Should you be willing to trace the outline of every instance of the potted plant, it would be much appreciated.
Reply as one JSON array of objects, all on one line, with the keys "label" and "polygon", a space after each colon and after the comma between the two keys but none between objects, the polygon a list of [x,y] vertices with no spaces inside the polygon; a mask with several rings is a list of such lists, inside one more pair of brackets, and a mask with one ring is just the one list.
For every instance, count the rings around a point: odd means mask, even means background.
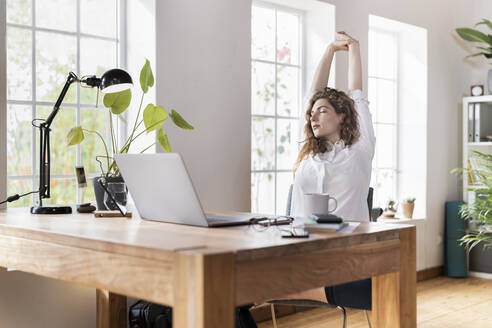
[{"label": "potted plant", "polygon": [[[457,28],[456,31],[459,36],[465,41],[481,43],[481,46],[474,46],[480,51],[470,55],[464,58],[479,56],[483,55],[487,60],[492,58],[492,34],[486,34],[476,29],[470,28]],[[492,93],[492,69],[488,69],[488,90],[491,95]],[[486,25],[492,31],[492,22],[486,19],[481,19],[483,20],[475,24],[475,26],[482,25]]]},{"label": "potted plant", "polygon": [[404,199],[401,205],[402,205],[402,213],[404,218],[412,218],[413,216],[414,207],[416,198],[414,197],[410,197]]},{"label": "potted plant", "polygon": [[479,151],[471,150],[483,163],[480,167],[474,168],[456,168],[451,172],[464,172],[473,174],[477,179],[478,188],[468,188],[469,191],[474,191],[477,195],[474,202],[463,204],[460,208],[460,214],[465,220],[473,222],[477,228],[476,230],[468,231],[466,235],[460,239],[462,245],[466,246],[469,251],[475,246],[481,242],[485,248],[492,248],[492,155],[479,152]]},{"label": "potted plant", "polygon": [[167,135],[162,128],[169,116],[174,124],[180,128],[186,130],[192,130],[195,128],[187,122],[179,113],[173,110],[169,113],[161,106],[150,103],[142,110],[143,101],[145,95],[154,84],[154,77],[150,66],[150,62],[147,59],[140,72],[140,78],[139,80],[142,91],[139,108],[134,122],[126,140],[122,145],[119,144],[115,134],[113,121],[118,117],[129,127],[128,123],[124,118],[122,114],[127,110],[130,104],[132,96],[130,89],[114,93],[104,94],[103,103],[108,110],[110,126],[110,136],[111,140],[109,146],[100,132],[86,129],[82,126],[78,126],[71,128],[67,135],[67,142],[68,146],[76,145],[82,142],[85,138],[86,133],[95,135],[102,143],[106,154],[97,155],[95,159],[99,164],[101,171],[101,176],[93,179],[96,199],[98,209],[103,210],[108,209],[104,201],[104,192],[99,184],[98,180],[102,178],[111,185],[108,187],[113,191],[117,201],[122,203],[126,203],[126,198],[127,190],[116,163],[110,155],[117,153],[121,154],[128,153],[132,144],[136,139],[145,134],[157,130],[157,141],[137,151],[142,153],[158,143],[165,152],[171,152],[171,146]]}]

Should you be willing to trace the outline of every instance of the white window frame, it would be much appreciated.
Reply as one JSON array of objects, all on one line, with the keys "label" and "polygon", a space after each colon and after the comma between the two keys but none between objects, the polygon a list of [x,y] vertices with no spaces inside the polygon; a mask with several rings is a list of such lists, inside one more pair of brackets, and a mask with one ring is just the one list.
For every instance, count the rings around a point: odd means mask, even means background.
[{"label": "white window frame", "polygon": [[[37,118],[36,110],[37,106],[44,106],[53,107],[56,102],[45,102],[36,100],[36,32],[47,32],[64,35],[75,36],[77,39],[77,61],[76,74],[80,77],[80,41],[82,37],[116,42],[116,66],[121,67],[125,69],[127,63],[126,38],[127,0],[116,0],[117,26],[118,35],[114,38],[84,33],[81,32],[80,23],[81,9],[80,5],[82,0],[76,0],[76,31],[74,32],[36,26],[36,0],[31,0],[31,11],[32,19],[30,25],[26,25],[6,22],[6,14],[5,16],[5,27],[13,27],[31,31],[32,35],[32,44],[31,48],[32,62],[31,66],[32,72],[32,89],[31,100],[15,100],[9,99],[5,96],[6,101],[5,112],[0,113],[0,118],[2,122],[6,122],[7,110],[8,105],[20,105],[31,106],[32,110],[32,119]],[[8,176],[5,168],[4,172],[0,171],[1,175],[6,176],[7,184],[9,180],[32,180],[33,186],[33,190],[37,190],[39,183],[38,164],[36,160],[36,136],[39,131],[33,127],[31,135],[31,155],[32,175]],[[63,102],[62,107],[71,107],[76,109],[76,125],[81,125],[81,108],[94,108],[94,104],[80,104],[80,84],[76,83],[77,99],[76,103]],[[76,179],[75,174],[51,174],[51,180],[62,179]],[[119,134],[120,140],[125,140],[127,133],[125,124],[118,121]],[[2,144],[0,148],[0,154],[2,158],[6,158],[7,150],[6,152],[7,140],[2,138]],[[78,143],[76,150],[76,163],[73,165],[81,165],[81,145]],[[80,203],[82,199],[82,190],[77,187],[76,196],[76,202]],[[90,179],[100,174],[93,172],[86,172],[86,177]],[[33,194],[32,199],[34,205],[38,198],[37,194]],[[108,144],[110,141],[110,134],[106,137]],[[5,8],[6,11],[6,1],[1,1]],[[60,87],[66,81],[60,81]],[[109,132],[109,117],[107,123]],[[2,37],[6,37],[6,33],[4,33]],[[90,72],[84,72],[84,74],[90,74]],[[5,59],[5,69],[7,64]],[[67,77],[70,72],[66,72]],[[2,168],[2,163],[0,163],[0,168]],[[0,124],[0,133],[2,128]],[[2,135],[6,136],[6,132]],[[52,144],[51,147],[56,146]],[[28,192],[32,190],[25,190]]]},{"label": "white window frame", "polygon": [[[7,113],[6,98],[7,94],[6,77],[6,48],[4,51],[0,51],[0,187],[0,201],[6,200],[7,186],[7,167],[6,152],[7,140],[6,135],[7,131],[6,124]],[[0,44],[6,45],[6,1],[0,1]],[[7,206],[5,205],[0,205],[0,208]]]},{"label": "white window frame", "polygon": [[[255,62],[274,65],[275,77],[274,76],[275,86],[275,115],[253,114],[251,115],[251,119],[255,118],[267,118],[275,120],[274,147],[274,169],[261,169],[259,170],[251,169],[250,175],[257,173],[271,173],[274,177],[274,213],[271,214],[279,215],[279,208],[277,208],[277,200],[278,196],[277,185],[277,173],[293,173],[293,169],[277,169],[277,149],[278,145],[277,140],[277,133],[278,119],[289,119],[297,122],[296,129],[301,117],[300,112],[302,112],[302,104],[305,75],[305,55],[304,50],[305,38],[303,26],[304,26],[304,14],[302,10],[292,8],[272,3],[257,0],[252,2],[252,6],[274,9],[275,11],[275,58],[273,61],[269,60],[251,58],[252,65]],[[299,17],[299,64],[297,65],[278,62],[276,52],[277,48],[277,11],[279,11],[294,14]],[[294,67],[299,68],[298,87],[298,109],[297,116],[282,116],[277,114],[277,66]],[[251,197],[251,204],[253,200]]]},{"label": "white window frame", "polygon": [[[372,169],[375,174],[374,181],[377,185],[378,181],[377,176],[378,178],[377,172],[380,170],[389,170],[393,171],[393,189],[394,193],[391,198],[396,201],[399,194],[399,175],[401,172],[399,164],[399,158],[398,154],[400,117],[399,113],[400,109],[399,102],[399,91],[400,83],[399,79],[400,41],[398,32],[383,29],[375,27],[369,27],[369,33],[374,32],[389,35],[395,40],[396,48],[395,59],[396,57],[395,68],[395,74],[393,78],[382,77],[375,75],[368,75],[368,84],[370,85],[371,79],[376,80],[380,80],[391,81],[395,83],[395,93],[394,95],[396,112],[395,113],[395,123],[379,122],[377,116],[377,110],[375,113],[376,118],[372,120],[375,132],[376,138],[378,138],[377,133],[377,127],[381,125],[391,126],[395,126],[393,152],[394,156],[393,159],[394,167],[377,167],[377,151],[373,161],[375,164]],[[378,191],[376,186],[374,186],[375,192],[375,202],[381,202],[382,200],[377,198]],[[386,205],[380,203],[377,205]]]}]

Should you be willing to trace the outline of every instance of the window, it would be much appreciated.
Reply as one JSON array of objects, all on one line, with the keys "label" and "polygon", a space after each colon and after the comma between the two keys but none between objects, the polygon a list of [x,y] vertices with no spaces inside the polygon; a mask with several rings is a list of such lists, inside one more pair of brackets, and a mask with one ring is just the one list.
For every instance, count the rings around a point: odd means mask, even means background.
[{"label": "window", "polygon": [[396,200],[398,192],[397,178],[398,170],[397,148],[398,140],[398,113],[397,109],[398,97],[398,69],[397,65],[398,57],[398,36],[394,32],[371,28],[369,32],[369,74],[368,79],[369,89],[368,94],[371,107],[374,128],[377,140],[375,154],[373,161],[372,181],[371,185],[375,188],[374,203],[383,206],[389,199]]},{"label": "window", "polygon": [[427,111],[427,29],[377,16],[369,15],[369,89],[368,93],[377,141],[373,168],[371,186],[375,187],[374,205],[384,207],[390,199],[399,202],[408,197],[416,197],[414,217],[426,218],[426,203]]},{"label": "window", "polygon": [[[119,27],[122,23],[119,14],[122,0],[7,0],[7,180],[7,190],[9,195],[38,189],[39,131],[31,126],[31,120],[35,118],[46,118],[51,111],[56,101],[70,71],[74,71],[78,76],[93,75],[101,76],[107,69],[119,66],[121,56]],[[81,124],[88,129],[102,131],[109,140],[109,116],[102,105],[96,108],[96,89],[87,89],[73,83],[66,96],[59,112],[52,125],[51,142],[51,199],[46,199],[46,204],[70,204],[94,199],[92,187],[79,190],[76,185],[74,170],[75,165],[84,165],[88,178],[95,176],[100,172],[94,157],[104,153],[101,143],[91,135],[86,136],[86,140],[81,145],[66,147],[65,136],[70,128]],[[37,199],[36,194],[31,200],[27,197],[11,204],[11,206],[28,206]]]},{"label": "window", "polygon": [[289,187],[292,182],[293,174],[293,168],[298,152],[298,130],[303,70],[301,54],[302,42],[301,43],[302,12],[292,9],[270,4],[255,2],[252,7],[252,59],[251,72],[252,86],[252,137],[251,206],[252,212],[271,214],[285,214],[285,208]]}]

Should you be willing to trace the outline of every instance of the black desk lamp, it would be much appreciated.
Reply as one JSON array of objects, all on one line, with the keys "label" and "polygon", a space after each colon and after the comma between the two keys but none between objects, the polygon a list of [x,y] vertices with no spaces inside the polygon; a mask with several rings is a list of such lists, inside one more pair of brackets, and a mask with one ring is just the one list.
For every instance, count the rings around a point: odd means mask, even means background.
[{"label": "black desk lamp", "polygon": [[50,140],[49,135],[51,130],[50,127],[71,84],[77,82],[90,87],[98,87],[103,93],[112,93],[128,89],[133,85],[131,77],[126,71],[119,69],[111,69],[103,74],[101,78],[94,76],[90,76],[79,78],[72,72],[69,73],[67,80],[56,102],[52,111],[46,120],[34,120],[43,122],[36,126],[40,132],[40,155],[39,178],[39,205],[31,207],[31,214],[68,214],[73,212],[70,206],[43,206],[41,201],[45,198],[50,198]]}]

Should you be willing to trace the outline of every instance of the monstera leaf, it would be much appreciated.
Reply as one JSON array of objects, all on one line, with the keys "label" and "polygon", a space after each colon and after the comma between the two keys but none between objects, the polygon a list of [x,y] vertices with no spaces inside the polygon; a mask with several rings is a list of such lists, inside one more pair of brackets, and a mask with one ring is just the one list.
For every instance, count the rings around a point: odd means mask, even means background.
[{"label": "monstera leaf", "polygon": [[80,143],[84,140],[84,134],[81,126],[77,126],[77,127],[72,128],[67,135],[67,145],[69,146],[76,145]]},{"label": "monstera leaf", "polygon": [[167,113],[163,107],[159,106],[155,106],[152,104],[148,104],[144,110],[143,115],[143,119],[146,129],[147,133],[160,128],[167,118]]},{"label": "monstera leaf", "polygon": [[127,109],[130,104],[131,100],[131,89],[127,89],[122,91],[113,93],[105,94],[103,101],[105,107],[110,108],[112,113],[117,115],[123,113]]},{"label": "monstera leaf", "polygon": [[140,83],[143,93],[147,93],[150,86],[151,88],[154,84],[154,77],[151,69],[149,60],[146,60],[146,62],[142,68],[142,69],[140,73]]}]

